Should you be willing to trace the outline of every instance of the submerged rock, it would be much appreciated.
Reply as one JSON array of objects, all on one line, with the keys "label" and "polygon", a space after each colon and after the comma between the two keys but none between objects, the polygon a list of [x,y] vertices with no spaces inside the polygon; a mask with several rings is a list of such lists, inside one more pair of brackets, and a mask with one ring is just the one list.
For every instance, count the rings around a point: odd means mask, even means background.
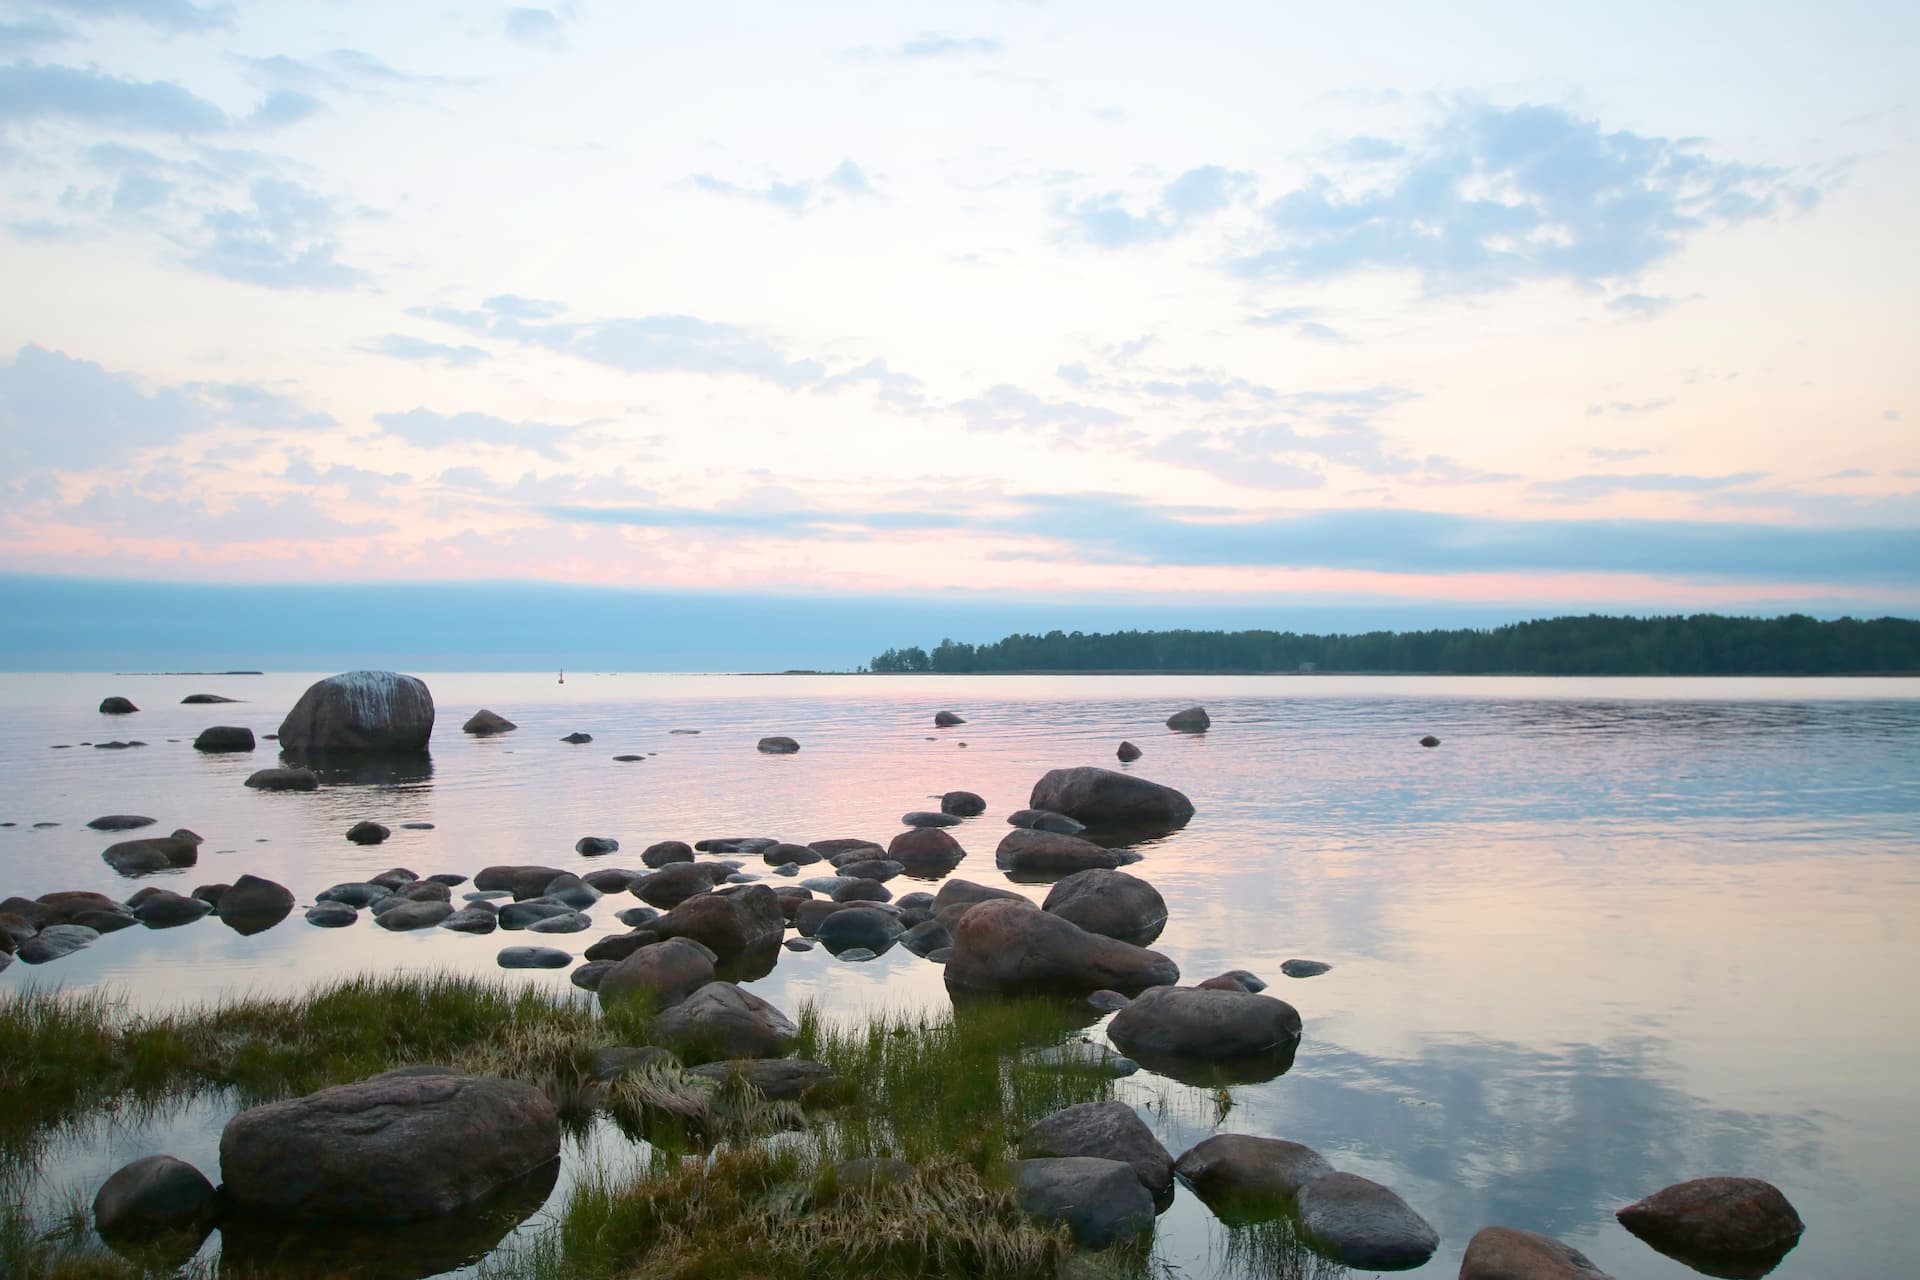
[{"label": "submerged rock", "polygon": [[977,816],[985,812],[986,804],[984,798],[970,791],[957,790],[944,793],[941,798],[941,812],[963,818]]},{"label": "submerged rock", "polygon": [[1173,714],[1166,721],[1167,727],[1174,730],[1192,732],[1204,731],[1210,728],[1210,716],[1204,707],[1194,706]]},{"label": "submerged rock", "polygon": [[88,822],[87,826],[95,830],[114,832],[141,828],[155,824],[155,818],[142,815],[113,814],[98,817]]},{"label": "submerged rock", "polygon": [[206,705],[235,703],[241,701],[235,698],[209,693],[194,693],[181,698],[181,705]]},{"label": "submerged rock", "polygon": [[1331,970],[1332,965],[1322,962],[1298,958],[1285,961],[1281,966],[1281,972],[1286,976],[1298,979],[1321,975]]},{"label": "submerged rock", "polygon": [[99,714],[120,715],[135,713],[140,709],[128,699],[122,696],[114,695],[103,699],[98,707]]},{"label": "submerged rock", "polygon": [[383,842],[391,836],[391,830],[382,824],[368,820],[362,820],[352,825],[346,832],[346,840],[359,845],[375,845]]},{"label": "submerged rock", "polygon": [[501,949],[496,958],[499,967],[507,969],[552,969],[569,967],[573,962],[573,958],[568,952],[554,948],[537,946],[511,946]]},{"label": "submerged rock", "polygon": [[1124,763],[1129,763],[1140,758],[1143,754],[1140,748],[1130,741],[1123,740],[1118,746],[1116,753],[1117,759]]},{"label": "submerged rock", "polygon": [[359,912],[353,905],[339,901],[320,901],[305,912],[305,919],[314,926],[326,928],[349,927],[358,920]]},{"label": "submerged rock", "polygon": [[257,747],[253,731],[248,726],[210,726],[202,730],[193,743],[194,749],[207,753],[252,752]]},{"label": "submerged rock", "polygon": [[162,889],[154,889],[132,907],[135,917],[148,928],[169,928],[193,922],[210,913],[213,909],[211,905],[201,900]]},{"label": "submerged rock", "polygon": [[693,848],[682,841],[669,840],[655,843],[644,850],[641,855],[641,860],[646,867],[658,869],[673,863],[693,862],[695,856]]},{"label": "submerged rock", "polygon": [[894,837],[886,849],[886,857],[903,865],[911,875],[949,870],[966,856],[963,846],[943,829],[920,827],[907,830]]},{"label": "submerged rock", "polygon": [[1441,740],[1433,735],[1427,735],[1419,739],[1419,745],[1426,748],[1433,748],[1441,745]]},{"label": "submerged rock", "polygon": [[1093,827],[1169,830],[1185,826],[1195,812],[1191,801],[1179,791],[1132,774],[1086,766],[1049,771],[1033,786],[1029,806],[1062,814]]},{"label": "submerged rock", "polygon": [[1139,995],[1114,1017],[1107,1030],[1116,1045],[1135,1057],[1154,1054],[1208,1060],[1231,1060],[1290,1054],[1300,1039],[1302,1025],[1298,1012],[1284,1001],[1239,990],[1218,990],[1160,985]]},{"label": "submerged rock", "polygon": [[719,1082],[734,1079],[741,1079],[769,1099],[777,1101],[796,1101],[839,1080],[838,1074],[825,1064],[805,1059],[759,1058],[741,1058],[714,1062],[690,1068],[687,1074]]},{"label": "submerged rock", "polygon": [[245,781],[246,787],[269,791],[315,791],[319,785],[318,775],[308,767],[270,767],[253,772]]},{"label": "submerged rock", "polygon": [[1071,835],[1086,830],[1086,824],[1062,814],[1048,810],[1033,808],[1024,808],[1015,811],[1008,816],[1009,825],[1020,828],[1047,831]]},{"label": "submerged rock", "polygon": [[590,734],[580,731],[576,731],[564,736],[559,740],[564,743],[579,745],[590,744],[594,740]]},{"label": "submerged rock", "polygon": [[478,736],[488,736],[513,731],[518,727],[515,723],[487,709],[481,709],[466,721],[462,727],[465,733]]},{"label": "submerged rock", "polygon": [[965,724],[967,720],[950,710],[943,710],[936,713],[934,717],[934,725],[942,727],[950,727]]},{"label": "submerged rock", "polygon": [[1439,1237],[1433,1227],[1390,1189],[1355,1174],[1332,1172],[1305,1185],[1297,1195],[1299,1222],[1313,1243],[1347,1266],[1358,1268],[1408,1269],[1425,1263],[1437,1248]]},{"label": "submerged rock", "polygon": [[197,865],[197,849],[203,842],[202,838],[190,830],[181,827],[168,836],[140,838],[116,843],[103,851],[102,858],[122,875],[132,876]]},{"label": "submerged rock", "polygon": [[449,902],[438,900],[403,900],[389,910],[382,911],[376,908],[375,922],[383,929],[398,932],[427,928],[444,923],[456,913]]},{"label": "submerged rock", "polygon": [[1216,1213],[1253,1218],[1270,1216],[1290,1205],[1303,1187],[1335,1171],[1315,1149],[1282,1139],[1225,1133],[1204,1139],[1179,1157],[1174,1169]]},{"label": "submerged rock", "polygon": [[1128,1163],[1141,1184],[1157,1198],[1172,1191],[1174,1160],[1129,1104],[1112,1100],[1077,1104],[1052,1113],[1028,1128],[1019,1141],[1022,1157],[1063,1157],[1088,1156]]},{"label": "submerged rock", "polygon": [[90,945],[101,936],[98,930],[79,924],[50,924],[18,944],[15,954],[23,962],[37,965],[62,958]]},{"label": "submerged rock", "polygon": [[813,929],[812,936],[822,945],[835,952],[842,952],[856,948],[865,948],[877,953],[884,950],[905,933],[906,929],[894,914],[869,906],[837,906]]},{"label": "submerged rock", "polygon": [[911,828],[941,828],[959,825],[962,820],[958,816],[944,812],[922,811],[910,811],[902,816],[901,825]]},{"label": "submerged rock", "polygon": [[449,1074],[390,1074],[243,1111],[227,1123],[220,1140],[220,1163],[226,1194],[238,1209],[285,1218],[361,1222],[431,1219],[485,1198],[490,1192],[558,1158],[561,1131],[555,1107],[540,1090],[516,1080]]},{"label": "submerged rock", "polygon": [[1091,869],[1111,869],[1140,860],[1138,855],[1126,850],[1107,848],[1079,837],[1036,829],[1016,827],[1005,834],[996,850],[996,865],[1007,871],[1032,875],[1066,875]]},{"label": "submerged rock", "polygon": [[617,851],[621,847],[617,838],[598,836],[585,836],[576,841],[575,848],[576,853],[586,856],[598,856]]},{"label": "submerged rock", "polygon": [[417,678],[388,671],[356,671],[326,678],[310,686],[278,728],[282,749],[299,754],[338,752],[421,752],[427,749],[434,722],[434,704],[426,685]]},{"label": "submerged rock", "polygon": [[1530,1231],[1495,1226],[1483,1228],[1472,1237],[1462,1261],[1458,1280],[1612,1280],[1581,1252],[1550,1237]]}]

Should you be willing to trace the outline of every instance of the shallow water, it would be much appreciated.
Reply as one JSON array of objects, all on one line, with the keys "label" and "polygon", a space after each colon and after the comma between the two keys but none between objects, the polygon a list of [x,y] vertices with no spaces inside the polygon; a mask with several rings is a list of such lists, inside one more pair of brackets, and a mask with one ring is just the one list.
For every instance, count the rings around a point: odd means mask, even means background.
[{"label": "shallow water", "polygon": [[[954,832],[970,853],[955,875],[999,886],[992,849],[1046,768],[1112,761],[1122,736],[1146,752],[1130,769],[1189,793],[1199,814],[1130,869],[1160,888],[1172,917],[1156,948],[1178,961],[1187,982],[1244,966],[1299,1008],[1307,1027],[1294,1069],[1274,1081],[1233,1088],[1229,1106],[1146,1074],[1124,1083],[1174,1154],[1215,1130],[1287,1136],[1399,1191],[1444,1237],[1422,1276],[1452,1276],[1472,1231],[1496,1222],[1556,1234],[1620,1277],[1690,1276],[1615,1225],[1612,1210],[1674,1181],[1718,1172],[1762,1176],[1783,1187],[1809,1228],[1776,1276],[1892,1275],[1911,1269],[1903,1228],[1920,1207],[1910,1170],[1920,1111],[1909,1081],[1920,1024],[1885,977],[1913,971],[1920,946],[1920,681],[1142,677],[735,677],[429,674],[440,713],[430,774],[298,794],[259,794],[240,782],[273,755],[201,756],[188,745],[203,726],[238,723],[268,734],[312,677],[0,676],[0,822],[0,896],[70,888],[133,891],[98,855],[119,837],[83,826],[103,812],[139,812],[204,835],[198,867],[142,880],[183,890],[250,871],[288,884],[304,906],[322,888],[403,864],[424,875],[506,862],[632,866],[651,841],[729,835],[891,837],[901,814],[954,787],[981,792],[990,809]],[[432,966],[493,975],[502,937],[309,928],[297,912],[277,928],[245,938],[209,919],[177,930],[123,930],[60,962],[0,972],[0,984],[108,985],[138,1004],[170,1005],[244,991],[297,991],[328,975]],[[897,949],[867,964],[792,952],[752,988],[787,1010],[812,997],[833,1014],[947,1002],[938,967]],[[90,1189],[126,1159],[164,1149],[212,1170],[219,1106],[201,1103],[162,1117],[118,1117],[54,1148],[45,1182]],[[1158,1256],[1190,1278],[1233,1273],[1225,1234],[1184,1190],[1160,1221]],[[474,740],[458,728],[481,705],[517,721],[517,733]],[[1215,717],[1206,735],[1170,733],[1163,717],[1200,700]],[[361,849],[342,834],[361,817],[397,828],[386,845]],[[606,907],[589,933],[538,939],[577,952],[617,925]],[[1328,975],[1294,982],[1278,974],[1290,956],[1331,962]],[[588,860],[571,850],[584,834],[617,836],[622,852]],[[753,742],[775,732],[801,740],[797,756],[760,756]],[[144,708],[123,718],[93,711],[112,692]],[[599,1158],[624,1159],[623,1143],[602,1131],[589,1145]],[[232,705],[180,706],[198,690],[247,700]],[[507,977],[569,991],[563,971]],[[110,752],[76,744],[131,737],[149,746]],[[943,706],[970,723],[935,730]]]}]

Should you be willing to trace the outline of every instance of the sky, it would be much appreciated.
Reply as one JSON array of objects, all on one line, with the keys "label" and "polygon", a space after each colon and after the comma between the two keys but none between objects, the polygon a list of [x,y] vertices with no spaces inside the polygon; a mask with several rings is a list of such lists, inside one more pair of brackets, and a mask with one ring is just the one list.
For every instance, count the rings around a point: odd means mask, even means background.
[{"label": "sky", "polygon": [[1920,390],[1912,314],[1920,289],[1920,126],[1913,99],[1920,7],[1909,4],[882,4],[562,4],[555,8],[172,0],[0,0],[0,593],[46,578],[110,600],[116,584],[593,588],[651,598],[786,599],[887,623],[888,601],[940,602],[985,627],[1004,603],[1031,617],[1389,619],[1397,626],[1590,610],[1920,614]]}]

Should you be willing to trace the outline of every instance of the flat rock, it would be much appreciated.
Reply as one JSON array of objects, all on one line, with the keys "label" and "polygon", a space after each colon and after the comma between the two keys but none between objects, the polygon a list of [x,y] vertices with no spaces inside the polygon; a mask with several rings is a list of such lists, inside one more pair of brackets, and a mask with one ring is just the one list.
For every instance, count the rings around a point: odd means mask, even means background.
[{"label": "flat rock", "polygon": [[27,964],[41,964],[62,958],[90,945],[101,936],[97,929],[75,924],[56,924],[45,927],[17,945],[16,957]]},{"label": "flat rock", "polygon": [[911,811],[902,815],[901,820],[902,825],[911,828],[942,828],[960,825],[962,820],[959,816],[943,812],[925,811]]},{"label": "flat rock", "polygon": [[498,916],[496,911],[478,903],[454,911],[438,922],[438,927],[455,932],[478,935],[490,934],[498,928]]},{"label": "flat rock", "polygon": [[824,854],[810,846],[781,842],[764,849],[761,856],[768,866],[798,866],[815,864],[824,860]]},{"label": "flat rock", "polygon": [[1174,1169],[1215,1212],[1253,1217],[1269,1215],[1291,1204],[1302,1188],[1335,1170],[1320,1154],[1307,1146],[1281,1139],[1237,1134],[1221,1134],[1204,1139],[1179,1157]]},{"label": "flat rock", "polygon": [[1009,826],[1072,835],[1087,829],[1085,824],[1065,815],[1048,810],[1033,808],[1024,808],[1015,811],[1008,816]]},{"label": "flat rock", "polygon": [[1390,1189],[1355,1174],[1337,1172],[1324,1175],[1301,1188],[1296,1199],[1300,1224],[1313,1243],[1345,1265],[1357,1268],[1408,1269],[1425,1263],[1437,1249],[1439,1237],[1433,1227]]},{"label": "flat rock", "polygon": [[513,946],[502,949],[497,955],[497,965],[506,969],[552,969],[569,967],[573,962],[573,956],[565,951],[553,948],[536,946]]},{"label": "flat rock", "polygon": [[1035,875],[1066,875],[1092,869],[1113,869],[1140,860],[1138,855],[1126,850],[1107,848],[1079,837],[1029,828],[1014,828],[1006,833],[996,850],[996,864],[1005,871]]},{"label": "flat rock", "polygon": [[1124,1162],[1090,1157],[1021,1159],[1010,1164],[1017,1202],[1024,1213],[1045,1222],[1066,1224],[1078,1244],[1087,1249],[1101,1249],[1152,1230],[1155,1215],[1153,1197],[1141,1183],[1131,1165]]},{"label": "flat rock", "polygon": [[392,909],[376,914],[375,921],[382,929],[398,932],[427,928],[441,924],[456,914],[449,902],[437,900],[416,901],[407,899]]},{"label": "flat rock", "polygon": [[498,913],[498,923],[501,928],[512,930],[526,929],[534,924],[546,919],[577,914],[573,909],[561,903],[531,900],[511,903],[501,907]]},{"label": "flat rock", "polygon": [[113,814],[97,817],[86,824],[89,828],[101,831],[121,831],[135,829],[153,825],[156,819],[143,815]]},{"label": "flat rock", "polygon": [[1326,963],[1307,959],[1289,959],[1281,964],[1281,971],[1285,976],[1298,979],[1316,976],[1329,972],[1332,966]]},{"label": "flat rock", "polygon": [[1056,1111],[1029,1127],[1020,1139],[1020,1154],[1026,1158],[1088,1156],[1128,1163],[1143,1186],[1157,1198],[1172,1191],[1174,1160],[1130,1105],[1116,1100],[1081,1103]]},{"label": "flat rock", "polygon": [[560,915],[546,917],[528,924],[525,929],[529,932],[544,934],[564,934],[582,932],[592,927],[592,919],[579,911],[570,910]]},{"label": "flat rock", "polygon": [[193,693],[181,698],[181,705],[211,705],[236,703],[242,700],[225,696],[208,693]]},{"label": "flat rock", "polygon": [[766,754],[791,754],[800,751],[800,744],[793,738],[782,735],[775,735],[761,738],[756,745],[759,752]]},{"label": "flat rock", "polygon": [[[538,865],[520,864],[498,864],[484,867],[473,879],[474,889],[481,891],[513,891],[517,882],[537,880],[543,890],[544,885],[564,873],[563,869]],[[538,896],[538,890],[527,896]]]},{"label": "flat rock", "polygon": [[246,787],[268,791],[297,791],[308,792],[317,790],[320,778],[312,769],[304,767],[270,767],[252,772],[245,781]]},{"label": "flat rock", "polygon": [[150,928],[169,928],[193,922],[210,913],[213,909],[211,905],[201,900],[163,889],[156,889],[133,907],[133,913],[140,922]]},{"label": "flat rock", "polygon": [[316,895],[316,902],[344,904],[354,908],[363,908],[392,895],[392,889],[386,886],[367,882],[348,882],[332,886]]},{"label": "flat rock", "polygon": [[1550,1237],[1530,1231],[1495,1226],[1481,1229],[1470,1241],[1461,1264],[1458,1280],[1612,1280],[1581,1252]]}]

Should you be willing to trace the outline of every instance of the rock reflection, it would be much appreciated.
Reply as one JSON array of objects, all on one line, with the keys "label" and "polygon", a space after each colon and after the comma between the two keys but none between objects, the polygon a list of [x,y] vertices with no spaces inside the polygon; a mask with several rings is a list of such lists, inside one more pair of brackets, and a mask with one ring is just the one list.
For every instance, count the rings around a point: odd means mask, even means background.
[{"label": "rock reflection", "polygon": [[286,750],[281,752],[280,759],[287,767],[305,767],[313,770],[325,786],[405,787],[431,782],[435,773],[431,754],[426,752],[402,753],[302,753]]}]

